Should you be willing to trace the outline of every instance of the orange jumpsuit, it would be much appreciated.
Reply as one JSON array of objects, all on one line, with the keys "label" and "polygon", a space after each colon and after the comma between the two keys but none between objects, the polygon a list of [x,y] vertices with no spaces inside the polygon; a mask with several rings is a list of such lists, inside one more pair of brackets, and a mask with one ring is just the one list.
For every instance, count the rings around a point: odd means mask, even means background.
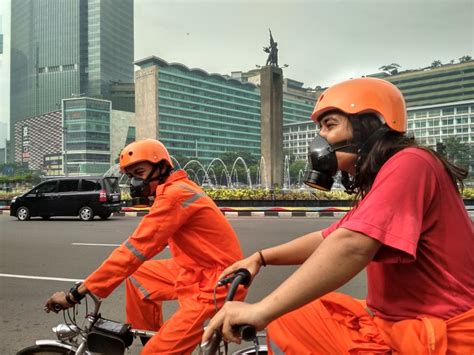
[{"label": "orange jumpsuit", "polygon": [[269,324],[267,340],[270,354],[298,355],[303,354],[428,354],[434,355],[449,354],[474,354],[474,309],[447,320],[428,316],[394,322],[385,321],[379,317],[372,317],[368,312],[365,306],[365,302],[340,293],[330,293],[325,296],[279,318]]},{"label": "orange jumpsuit", "polygon": [[[127,320],[134,328],[159,331],[144,347],[142,354],[189,354],[200,341],[202,335],[204,321],[211,318],[214,314],[213,293],[218,277],[227,266],[242,258],[241,248],[235,233],[229,223],[214,203],[198,186],[188,179],[183,170],[172,173],[165,182],[157,187],[155,200],[148,215],[144,217],[132,235],[106,259],[102,265],[85,280],[85,285],[89,291],[100,297],[107,297],[122,281],[126,279],[126,306]],[[167,322],[163,323],[161,301],[177,299],[179,303],[179,309]],[[173,259],[165,260],[149,260],[164,249],[168,245]],[[217,294],[218,302],[221,306],[226,293],[225,289],[219,288]],[[235,299],[243,299],[245,291],[241,290]]]}]

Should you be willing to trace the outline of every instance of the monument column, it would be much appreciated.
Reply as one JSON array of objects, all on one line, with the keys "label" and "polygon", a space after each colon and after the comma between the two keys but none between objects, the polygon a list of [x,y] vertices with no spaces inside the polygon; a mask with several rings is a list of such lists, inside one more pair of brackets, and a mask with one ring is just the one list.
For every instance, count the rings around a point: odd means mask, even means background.
[{"label": "monument column", "polygon": [[[135,72],[135,109],[136,131],[136,139],[139,140],[148,138],[157,139],[159,131],[159,117],[158,94],[158,78],[159,66],[151,64],[151,65],[142,67],[142,68]],[[136,65],[144,65],[145,61],[141,61]]]},{"label": "monument column", "polygon": [[282,69],[277,66],[268,65],[261,68],[260,74],[261,86],[260,84],[261,100],[261,151],[264,161],[264,165],[261,173],[262,185],[272,188],[276,185],[283,186],[283,78]]}]

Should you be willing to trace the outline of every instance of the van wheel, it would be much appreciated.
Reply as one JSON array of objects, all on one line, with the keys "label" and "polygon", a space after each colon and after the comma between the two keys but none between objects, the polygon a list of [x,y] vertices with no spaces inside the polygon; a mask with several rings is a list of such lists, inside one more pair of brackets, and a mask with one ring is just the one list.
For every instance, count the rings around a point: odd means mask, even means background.
[{"label": "van wheel", "polygon": [[94,218],[94,214],[92,208],[85,206],[86,207],[82,207],[79,212],[79,218],[84,221],[90,221]]},{"label": "van wheel", "polygon": [[109,213],[100,214],[99,216],[102,220],[106,220],[107,219],[111,216],[111,212],[107,212]]},{"label": "van wheel", "polygon": [[30,218],[30,212],[28,208],[23,206],[17,209],[16,215],[18,219],[18,220],[22,221],[29,220]]}]

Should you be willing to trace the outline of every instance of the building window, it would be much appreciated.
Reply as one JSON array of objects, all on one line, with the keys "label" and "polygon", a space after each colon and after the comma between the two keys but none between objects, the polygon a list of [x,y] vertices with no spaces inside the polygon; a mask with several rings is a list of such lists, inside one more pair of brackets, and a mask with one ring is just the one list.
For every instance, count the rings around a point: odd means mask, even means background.
[{"label": "building window", "polygon": [[426,121],[419,121],[415,122],[415,128],[422,128],[426,127]]},{"label": "building window", "polygon": [[447,109],[443,109],[442,112],[443,116],[452,115],[454,114],[454,108],[445,108]]},{"label": "building window", "polygon": [[436,110],[430,110],[428,113],[429,117],[436,117],[440,116],[440,110],[438,109],[434,109]]}]

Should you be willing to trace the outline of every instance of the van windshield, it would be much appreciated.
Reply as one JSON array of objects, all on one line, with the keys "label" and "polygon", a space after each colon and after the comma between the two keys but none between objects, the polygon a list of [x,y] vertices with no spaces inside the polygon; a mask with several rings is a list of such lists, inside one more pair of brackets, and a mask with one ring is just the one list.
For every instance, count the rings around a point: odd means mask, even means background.
[{"label": "van windshield", "polygon": [[119,179],[115,177],[106,177],[108,178],[104,178],[104,182],[106,189],[108,193],[118,193],[120,192],[119,183]]}]

